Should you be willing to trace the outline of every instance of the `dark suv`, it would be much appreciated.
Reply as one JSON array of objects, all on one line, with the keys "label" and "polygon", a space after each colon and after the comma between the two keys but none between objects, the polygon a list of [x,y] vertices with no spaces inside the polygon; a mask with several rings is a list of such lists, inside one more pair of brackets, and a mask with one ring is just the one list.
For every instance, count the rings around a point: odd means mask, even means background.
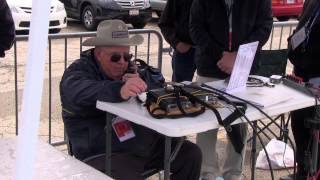
[{"label": "dark suv", "polygon": [[127,23],[131,23],[134,28],[143,28],[146,24],[152,17],[152,13],[149,0],[59,0],[64,4],[66,12],[68,17],[76,19],[81,20],[84,26],[88,30],[96,30],[97,25],[101,20],[112,19],[121,19]]}]

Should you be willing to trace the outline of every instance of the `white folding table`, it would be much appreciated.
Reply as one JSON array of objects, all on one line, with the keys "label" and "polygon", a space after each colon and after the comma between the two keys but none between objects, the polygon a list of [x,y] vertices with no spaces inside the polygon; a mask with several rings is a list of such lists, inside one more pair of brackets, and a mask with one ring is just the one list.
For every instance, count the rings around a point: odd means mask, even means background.
[{"label": "white folding table", "polygon": [[[165,135],[165,168],[164,166],[165,174],[165,179],[169,179],[170,160],[171,148],[171,137],[182,137],[188,135],[204,132],[213,129],[219,128],[220,126],[213,112],[208,110],[204,113],[198,116],[190,118],[188,117],[176,119],[155,119],[149,114],[145,107],[140,104],[132,97],[129,101],[118,103],[113,103],[97,101],[96,107],[99,109],[107,112],[106,129],[107,134],[106,143],[107,158],[111,153],[111,120],[112,116],[110,113],[114,115],[119,116],[132,122],[154,130],[164,135]],[[263,111],[267,113],[269,116],[273,116],[314,105],[315,101],[313,98],[281,84],[274,87],[277,92],[285,92],[292,97],[290,100],[268,107],[263,108]],[[246,115],[250,121],[252,121],[265,118],[263,114],[256,109],[250,106],[249,105],[246,111]],[[228,116],[231,112],[228,108],[220,108],[219,112],[223,119]],[[110,161],[106,163],[106,173],[110,172]],[[241,122],[240,119],[234,123]]]},{"label": "white folding table", "polygon": [[[56,179],[65,180],[75,179],[80,180],[86,180],[90,179],[99,180],[111,180],[111,178],[99,171],[76,159],[58,150],[52,146],[40,140],[38,142],[36,156],[35,164],[34,175],[33,179],[38,180],[58,180]],[[0,166],[0,179],[11,180],[15,179],[14,173],[16,154],[16,145],[17,141],[16,138],[4,138],[0,140],[0,157],[1,161]]]}]

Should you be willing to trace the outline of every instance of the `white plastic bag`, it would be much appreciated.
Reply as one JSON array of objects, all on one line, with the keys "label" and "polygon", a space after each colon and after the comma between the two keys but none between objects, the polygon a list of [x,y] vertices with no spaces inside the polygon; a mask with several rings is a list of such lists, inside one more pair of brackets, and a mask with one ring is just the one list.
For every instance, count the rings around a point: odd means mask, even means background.
[{"label": "white plastic bag", "polygon": [[[272,169],[280,169],[284,168],[293,167],[294,165],[294,154],[293,150],[290,146],[285,144],[284,142],[274,139],[273,139],[267,144],[266,149],[268,154],[271,162],[270,161]],[[259,152],[256,163],[256,168],[263,169],[269,169],[269,167],[266,155],[263,149]]]}]

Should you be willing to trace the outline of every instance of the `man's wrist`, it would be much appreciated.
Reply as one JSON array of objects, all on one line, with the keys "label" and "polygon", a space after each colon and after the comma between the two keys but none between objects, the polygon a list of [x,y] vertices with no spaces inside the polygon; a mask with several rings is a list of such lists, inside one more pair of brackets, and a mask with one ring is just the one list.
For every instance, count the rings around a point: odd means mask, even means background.
[{"label": "man's wrist", "polygon": [[127,100],[131,97],[125,95],[125,94],[124,90],[125,92],[124,87],[123,85],[122,88],[120,90],[120,95],[123,100]]}]

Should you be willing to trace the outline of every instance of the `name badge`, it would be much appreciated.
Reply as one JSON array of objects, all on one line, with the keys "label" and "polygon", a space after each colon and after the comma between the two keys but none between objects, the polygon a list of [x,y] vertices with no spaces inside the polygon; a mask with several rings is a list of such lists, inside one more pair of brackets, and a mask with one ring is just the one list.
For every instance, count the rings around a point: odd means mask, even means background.
[{"label": "name badge", "polygon": [[291,45],[293,50],[297,48],[306,38],[306,34],[305,27],[302,27],[299,31],[294,34],[291,39]]},{"label": "name badge", "polygon": [[124,119],[120,117],[117,117],[112,120],[112,125],[113,129],[115,132],[120,142],[123,142],[130,139],[135,137],[135,134],[132,128],[130,121]]}]

